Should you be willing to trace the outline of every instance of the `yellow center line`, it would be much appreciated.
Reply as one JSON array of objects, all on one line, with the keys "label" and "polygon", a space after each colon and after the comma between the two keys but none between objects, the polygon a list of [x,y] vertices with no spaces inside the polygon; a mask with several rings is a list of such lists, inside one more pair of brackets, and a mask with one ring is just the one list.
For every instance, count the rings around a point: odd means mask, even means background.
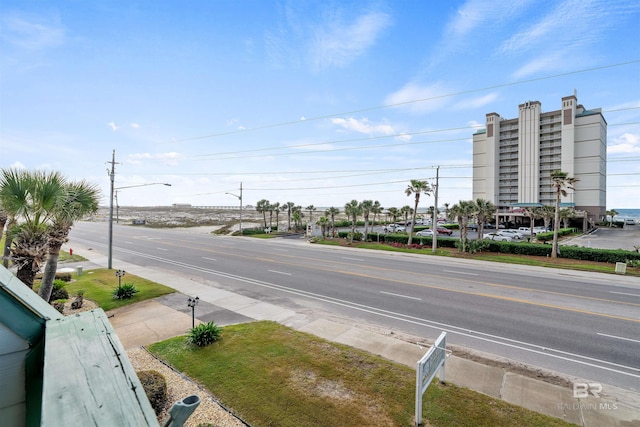
[{"label": "yellow center line", "polygon": [[[388,278],[361,273],[332,269],[326,267],[289,262],[270,258],[246,255],[198,247],[197,249],[212,253],[231,255],[240,258],[264,261],[285,265],[335,273],[409,285],[438,290],[495,299],[572,312],[640,323],[640,319],[631,318],[586,310],[526,300],[519,298],[503,296],[485,293],[448,288],[440,286]],[[582,296],[558,292],[533,289],[460,278],[457,281],[483,285],[493,287],[563,296],[603,302],[636,306],[640,306],[640,304],[616,301],[599,298]],[[366,269],[393,272],[408,273],[402,270],[367,265]],[[278,254],[279,257],[283,257],[318,262],[316,259],[294,255]],[[331,261],[332,265],[338,264],[362,268],[366,266],[340,261]],[[452,277],[430,274],[429,278],[436,277],[451,281]],[[179,247],[193,247],[164,242],[164,244]]]}]

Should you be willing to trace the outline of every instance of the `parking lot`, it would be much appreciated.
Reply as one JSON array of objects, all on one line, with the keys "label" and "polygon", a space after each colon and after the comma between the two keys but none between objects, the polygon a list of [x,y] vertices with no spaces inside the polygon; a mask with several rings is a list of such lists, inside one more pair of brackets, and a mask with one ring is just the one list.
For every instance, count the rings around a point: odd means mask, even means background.
[{"label": "parking lot", "polygon": [[599,228],[591,233],[569,239],[563,242],[563,244],[606,249],[621,249],[634,251],[634,246],[640,247],[640,225],[629,225],[622,228],[611,228],[605,227]]}]

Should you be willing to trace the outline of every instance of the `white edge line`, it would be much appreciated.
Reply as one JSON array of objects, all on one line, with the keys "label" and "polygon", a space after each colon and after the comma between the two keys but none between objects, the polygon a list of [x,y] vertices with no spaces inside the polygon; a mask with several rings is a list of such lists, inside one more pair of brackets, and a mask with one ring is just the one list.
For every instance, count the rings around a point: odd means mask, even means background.
[{"label": "white edge line", "polygon": [[293,274],[285,272],[284,272],[273,270],[267,270],[270,272],[278,274],[286,275],[290,276]]},{"label": "white edge line", "polygon": [[627,293],[621,292],[610,291],[610,293],[615,294],[627,295],[631,296],[640,297],[640,295],[638,294]]},{"label": "white edge line", "polygon": [[382,294],[383,294],[400,297],[409,299],[421,301],[423,299],[419,298],[410,296],[399,294],[389,292],[381,291],[379,292]]},{"label": "white edge line", "polygon": [[206,257],[202,257],[202,259],[213,261],[217,261],[217,259]]}]

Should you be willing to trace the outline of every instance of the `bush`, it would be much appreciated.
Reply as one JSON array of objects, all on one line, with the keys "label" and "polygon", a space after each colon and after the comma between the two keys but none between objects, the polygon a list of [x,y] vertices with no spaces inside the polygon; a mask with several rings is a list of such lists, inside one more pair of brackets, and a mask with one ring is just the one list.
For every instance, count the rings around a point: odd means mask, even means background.
[{"label": "bush", "polygon": [[117,287],[112,294],[114,299],[119,299],[123,300],[132,298],[135,294],[139,292],[132,283],[126,283],[121,286]]},{"label": "bush", "polygon": [[60,299],[52,302],[51,304],[56,310],[62,314],[64,311],[64,306],[67,301],[66,299]]},{"label": "bush", "polygon": [[141,371],[136,373],[157,416],[161,412],[166,404],[168,395],[167,394],[167,385],[166,380],[162,374],[154,370],[150,370],[146,371]]},{"label": "bush", "polygon": [[64,287],[68,284],[62,280],[54,280],[51,295],[48,301],[65,300],[69,298],[68,291]]},{"label": "bush", "polygon": [[191,329],[187,338],[190,343],[198,346],[203,347],[221,339],[222,329],[218,326],[213,321],[209,322],[200,324]]}]

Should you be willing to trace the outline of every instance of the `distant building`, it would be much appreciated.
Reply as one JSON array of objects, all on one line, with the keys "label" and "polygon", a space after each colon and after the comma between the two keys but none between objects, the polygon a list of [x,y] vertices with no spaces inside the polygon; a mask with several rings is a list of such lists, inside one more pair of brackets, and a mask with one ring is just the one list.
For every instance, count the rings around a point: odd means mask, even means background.
[{"label": "distant building", "polygon": [[550,177],[553,171],[560,170],[579,180],[567,197],[561,200],[563,207],[573,207],[578,211],[585,211],[589,220],[596,221],[605,216],[606,206],[606,155],[607,123],[600,108],[588,110],[578,103],[576,94],[562,98],[562,109],[543,113],[540,101],[529,101],[519,105],[518,118],[504,119],[497,113],[486,113],[486,128],[473,134],[473,199],[482,198],[495,204],[501,212],[516,211],[522,207],[543,205],[555,206],[555,194]]}]

